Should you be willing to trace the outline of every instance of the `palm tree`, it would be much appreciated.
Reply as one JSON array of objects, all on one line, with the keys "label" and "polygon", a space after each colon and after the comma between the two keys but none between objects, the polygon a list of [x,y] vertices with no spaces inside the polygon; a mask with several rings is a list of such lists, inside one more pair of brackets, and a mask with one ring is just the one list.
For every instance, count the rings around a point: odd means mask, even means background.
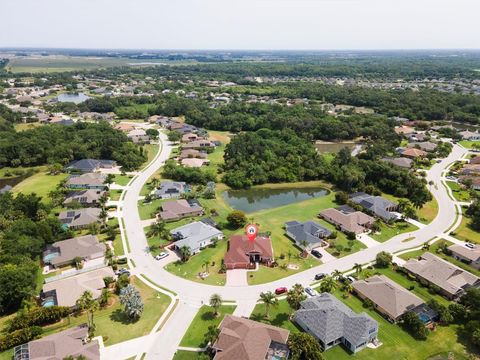
[{"label": "palm tree", "polygon": [[102,291],[99,301],[99,305],[100,303],[101,307],[105,307],[108,306],[109,301],[112,296],[112,294],[107,288],[103,288]]},{"label": "palm tree", "polygon": [[179,250],[181,257],[182,261],[185,262],[188,260],[191,255],[191,252],[189,247],[184,245]]},{"label": "palm tree", "polygon": [[334,279],[337,279],[342,277],[344,275],[337,269],[333,271],[331,275]]},{"label": "palm tree", "polygon": [[94,313],[98,308],[98,302],[93,298],[93,294],[87,290],[81,296],[76,302],[76,305],[79,311],[86,311],[87,315],[87,323],[89,330],[93,332],[95,327],[94,322]]},{"label": "palm tree", "polygon": [[208,275],[209,272],[208,270],[209,270],[210,261],[209,260],[205,260],[202,265],[203,266],[205,267],[205,271]]},{"label": "palm tree", "polygon": [[357,275],[361,273],[362,271],[362,265],[357,263],[355,263],[353,267],[353,268],[355,271],[355,272]]},{"label": "palm tree", "polygon": [[215,317],[219,315],[218,310],[222,303],[222,299],[220,295],[218,294],[214,294],[210,297],[209,304],[213,309],[214,307],[214,315]]},{"label": "palm tree", "polygon": [[158,236],[162,238],[164,238],[168,240],[170,238],[170,234],[168,230],[166,228],[165,222],[161,220],[158,220],[150,226],[148,233],[147,231],[147,236],[149,237],[153,237]]},{"label": "palm tree", "polygon": [[220,333],[220,329],[216,326],[214,325],[210,325],[206,334],[205,335],[205,343],[206,345],[215,343]]},{"label": "palm tree", "polygon": [[290,262],[291,258],[293,254],[292,253],[290,249],[287,253],[288,262]]},{"label": "palm tree", "polygon": [[307,240],[302,240],[300,243],[300,244],[303,249],[302,253],[305,257],[307,254],[307,248],[308,244]]},{"label": "palm tree", "polygon": [[263,302],[265,305],[265,318],[269,318],[269,311],[271,306],[274,307],[278,306],[278,300],[273,293],[269,291],[270,292],[263,292],[260,294],[260,298]]},{"label": "palm tree", "polygon": [[102,208],[99,215],[99,219],[101,220],[102,227],[104,225],[108,216],[108,213],[105,208]]},{"label": "palm tree", "polygon": [[335,279],[331,276],[328,276],[324,278],[320,284],[320,288],[321,292],[325,292],[330,293],[336,289],[338,285]]},{"label": "palm tree", "polygon": [[101,208],[105,208],[105,206],[108,200],[108,196],[106,191],[99,199],[99,202],[98,202],[101,207]]},{"label": "palm tree", "polygon": [[349,294],[351,294],[353,291],[353,287],[351,283],[350,282],[346,282],[343,286],[343,291],[344,291]]}]

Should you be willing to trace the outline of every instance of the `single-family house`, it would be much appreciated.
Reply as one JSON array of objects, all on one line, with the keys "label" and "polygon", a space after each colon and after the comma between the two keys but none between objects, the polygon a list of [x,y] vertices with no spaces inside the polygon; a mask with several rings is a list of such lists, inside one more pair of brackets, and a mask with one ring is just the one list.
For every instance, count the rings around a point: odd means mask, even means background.
[{"label": "single-family house", "polygon": [[415,311],[419,307],[423,309],[424,301],[412,293],[384,275],[376,275],[364,280],[355,281],[352,285],[355,293],[362,299],[368,299],[372,302],[375,309],[392,322],[398,321],[402,315],[409,311]]},{"label": "single-family house", "polygon": [[154,197],[160,199],[165,199],[178,198],[184,193],[189,191],[189,187],[187,186],[185,182],[162,181],[159,186],[155,189],[153,193]]},{"label": "single-family house", "polygon": [[46,307],[56,305],[74,308],[77,301],[85,291],[90,291],[96,300],[100,297],[102,290],[105,286],[104,278],[109,277],[115,278],[115,273],[111,267],[107,266],[91,270],[86,269],[47,279],[43,286],[41,296],[42,302],[42,306]]},{"label": "single-family house", "polygon": [[77,358],[82,357],[89,360],[100,360],[100,348],[98,340],[89,341],[89,330],[87,324],[81,324],[81,325],[70,328],[60,332],[54,333],[36,340],[33,340],[26,344],[19,345],[14,348],[13,357],[14,360],[50,360],[65,359],[70,357]]},{"label": "single-family house", "polygon": [[100,170],[101,169],[108,169],[112,168],[116,166],[116,162],[112,160],[108,160],[86,159],[77,160],[72,162],[66,166],[66,170],[69,171],[85,173],[92,173]]},{"label": "single-family house", "polygon": [[424,142],[416,142],[407,144],[408,149],[409,148],[413,148],[420,149],[427,152],[432,152],[436,150],[437,146],[437,144],[430,142],[426,141]]},{"label": "single-family house", "polygon": [[212,148],[216,146],[211,142],[211,141],[203,139],[199,139],[201,140],[196,140],[182,145],[182,150],[185,149],[201,149]]},{"label": "single-family house", "polygon": [[193,133],[190,132],[183,135],[181,141],[183,143],[188,143],[195,140],[199,139],[199,136],[197,134]]},{"label": "single-family house", "polygon": [[83,208],[79,209],[64,211],[60,212],[59,217],[60,222],[65,226],[71,229],[83,229],[87,228],[90,224],[95,223],[101,223],[100,217],[101,209],[97,208]]},{"label": "single-family house", "polygon": [[303,248],[303,243],[306,242],[307,248],[311,250],[316,247],[322,246],[322,239],[326,238],[331,235],[331,231],[321,225],[313,221],[299,222],[295,220],[285,223],[285,228],[287,236],[294,240],[297,245]]},{"label": "single-family house", "polygon": [[119,123],[114,126],[114,128],[121,131],[125,133],[129,133],[131,131],[135,129],[135,128],[132,124],[126,123]]},{"label": "single-family house", "polygon": [[92,206],[98,205],[100,200],[106,193],[106,191],[97,189],[88,189],[84,190],[80,190],[69,192],[66,197],[63,203],[64,205],[75,204],[85,205]]},{"label": "single-family house", "polygon": [[289,349],[287,343],[289,335],[288,330],[244,318],[226,314],[219,326],[219,334],[217,339],[212,346],[212,348],[215,354],[213,360],[287,360],[289,357]]},{"label": "single-family house", "polygon": [[396,134],[406,136],[414,133],[415,131],[415,129],[409,126],[403,125],[401,126],[396,126],[394,130]]},{"label": "single-family house", "polygon": [[72,189],[91,189],[102,190],[108,187],[106,183],[105,185],[106,175],[101,173],[86,173],[81,175],[71,175],[68,179],[66,183],[66,187]]},{"label": "single-family house", "polygon": [[213,226],[208,225],[201,221],[195,221],[197,222],[190,223],[174,229],[170,232],[175,242],[175,246],[178,250],[184,246],[189,248],[192,255],[198,253],[203,248],[212,244],[213,239],[221,240],[224,236],[222,232]]},{"label": "single-family house", "polygon": [[355,353],[365,348],[368,344],[377,340],[378,332],[378,324],[375,320],[365,313],[358,314],[354,312],[342,302],[329,293],[323,293],[319,295],[302,301],[300,309],[296,311],[294,318],[295,322],[305,331],[309,333],[319,341],[323,349],[327,350],[338,344],[342,344],[350,351]]},{"label": "single-family house", "polygon": [[460,171],[460,174],[463,175],[471,175],[476,176],[480,175],[480,164],[466,164],[468,165],[464,165]]},{"label": "single-family house", "polygon": [[190,158],[195,158],[206,159],[208,155],[207,153],[194,149],[185,149],[187,150],[182,150],[179,156],[179,158],[180,160]]},{"label": "single-family house", "polygon": [[246,235],[232,235],[229,240],[227,253],[224,258],[224,262],[227,269],[247,269],[254,268],[258,262],[269,266],[273,263],[273,249],[271,239],[267,236],[258,235],[255,240],[249,240]]},{"label": "single-family house", "polygon": [[106,246],[104,243],[100,243],[96,235],[86,235],[65,240],[59,241],[47,246],[46,250],[43,253],[43,262],[54,267],[59,267],[72,264],[73,260],[78,257],[85,261],[103,258],[105,257]]},{"label": "single-family house", "polygon": [[480,269],[480,247],[475,245],[474,244],[473,248],[467,247],[465,245],[454,244],[448,247],[451,252],[452,256],[456,259],[461,261],[477,269]]},{"label": "single-family house", "polygon": [[472,132],[468,130],[460,132],[459,133],[463,140],[474,141],[479,141],[480,139],[480,133],[476,132]]},{"label": "single-family house", "polygon": [[414,148],[408,148],[403,150],[402,149],[401,155],[412,159],[418,158],[422,158],[427,156],[427,153],[424,151],[420,149]]},{"label": "single-family house", "polygon": [[150,141],[150,137],[147,135],[145,130],[141,129],[135,129],[128,132],[127,136],[132,142],[137,143],[149,143]]},{"label": "single-family house", "polygon": [[162,204],[160,213],[157,216],[163,220],[168,221],[172,221],[179,220],[186,217],[190,217],[203,215],[203,208],[196,203],[192,201],[188,201],[184,199],[168,201]]},{"label": "single-family house", "polygon": [[319,217],[324,218],[327,222],[331,223],[337,227],[342,231],[348,233],[352,233],[359,234],[364,232],[368,230],[375,221],[374,218],[362,212],[355,210],[348,206],[340,206],[342,207],[325,209],[319,213]]},{"label": "single-family house", "polygon": [[397,219],[396,215],[391,212],[395,211],[399,205],[381,196],[375,196],[367,194],[363,192],[358,192],[350,195],[350,200],[355,203],[363,207],[364,209],[385,221],[391,221]]},{"label": "single-family house", "polygon": [[410,141],[417,142],[421,142],[425,141],[430,137],[424,133],[420,133],[416,132],[407,136],[407,137]]},{"label": "single-family house", "polygon": [[472,189],[476,190],[480,190],[480,176],[470,175],[471,176],[468,175],[464,176],[460,176],[458,180],[462,184],[470,186]]},{"label": "single-family house", "polygon": [[469,160],[469,164],[480,164],[480,156],[476,156],[474,157]]},{"label": "single-family house", "polygon": [[455,299],[462,295],[468,287],[480,288],[480,278],[462,269],[443,259],[428,252],[426,252],[417,259],[410,259],[404,264],[404,268],[421,282],[428,284],[432,284],[437,286],[442,294],[449,299]]},{"label": "single-family house", "polygon": [[382,161],[384,161],[394,165],[405,169],[409,169],[411,168],[413,164],[413,160],[408,158],[402,157],[397,157],[393,158],[383,158]]},{"label": "single-family house", "polygon": [[194,158],[186,158],[181,160],[181,165],[185,167],[194,168],[200,168],[200,167],[209,165],[209,161],[208,159]]}]

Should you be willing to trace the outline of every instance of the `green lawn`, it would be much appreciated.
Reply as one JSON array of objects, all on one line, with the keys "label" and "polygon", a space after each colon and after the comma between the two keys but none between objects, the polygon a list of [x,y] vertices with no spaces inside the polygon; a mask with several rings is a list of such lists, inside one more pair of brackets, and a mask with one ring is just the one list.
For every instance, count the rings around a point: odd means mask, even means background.
[{"label": "green lawn", "polygon": [[278,306],[274,307],[271,306],[269,312],[269,316],[267,319],[265,316],[265,305],[262,303],[257,304],[254,309],[250,317],[250,319],[264,323],[279,327],[284,328],[292,332],[299,332],[302,330],[294,324],[291,320],[290,322],[289,316],[294,313],[285,299],[278,302]]},{"label": "green lawn", "polygon": [[145,150],[147,155],[147,161],[142,165],[144,166],[148,165],[155,157],[157,155],[159,148],[159,144],[147,144],[143,145],[144,152]]},{"label": "green lawn", "polygon": [[470,218],[465,216],[464,212],[460,225],[450,234],[453,236],[461,240],[468,241],[475,243],[480,244],[480,233],[474,230],[470,227],[470,222],[471,222]]},{"label": "green lawn", "polygon": [[380,224],[380,233],[371,234],[371,237],[375,240],[380,242],[384,242],[399,234],[410,232],[414,231],[418,229],[415,225],[402,221],[398,221],[391,225],[386,224],[382,222]]},{"label": "green lawn", "polygon": [[[138,279],[134,279],[133,283],[140,292],[144,303],[144,311],[140,319],[135,322],[131,322],[126,316],[123,311],[123,307],[119,302],[117,297],[115,297],[115,303],[107,309],[97,311],[94,315],[94,319],[96,326],[96,335],[102,335],[106,346],[114,344],[148,334],[171,302],[169,297],[150,288]],[[72,317],[69,325],[67,321],[47,327],[45,335],[61,331],[67,328],[86,322],[86,315],[76,317]]]},{"label": "green lawn", "polygon": [[123,191],[124,190],[109,190],[109,194],[110,198],[112,201],[116,201],[120,200],[121,195]]},{"label": "green lawn", "polygon": [[463,140],[458,143],[468,149],[472,149],[474,144],[480,145],[480,142],[478,141],[473,141]]},{"label": "green lawn", "polygon": [[430,223],[437,216],[438,212],[438,204],[435,198],[433,197],[432,196],[432,200],[426,203],[422,208],[417,211],[418,220],[423,223],[426,224]]},{"label": "green lawn", "polygon": [[56,175],[49,175],[44,170],[29,177],[22,181],[13,188],[13,193],[19,193],[21,192],[25,194],[31,193],[35,193],[43,198],[47,202],[51,201],[48,197],[49,192],[55,190],[57,186],[60,182],[68,177],[68,174],[63,173]]},{"label": "green lawn", "polygon": [[[179,262],[170,263],[164,268],[168,271],[176,275],[189,280],[212,285],[224,285],[226,281],[226,275],[219,273],[221,265],[221,261],[226,253],[227,247],[227,240],[222,240],[217,243],[216,247],[209,247],[204,249],[197,254],[193,256],[185,263]],[[205,271],[204,263],[208,260],[210,262],[209,271],[210,275],[203,280],[197,275],[200,273]]]},{"label": "green lawn", "polygon": [[446,181],[446,183],[450,188],[454,197],[457,201],[466,202],[470,201],[470,196],[469,192],[462,187],[459,183],[451,181]]},{"label": "green lawn", "polygon": [[223,319],[226,314],[232,314],[236,306],[232,305],[222,305],[219,309],[219,314],[216,318],[212,307],[204,305],[199,310],[189,327],[180,343],[180,346],[199,348],[203,348],[207,345],[204,339],[204,335],[208,332],[208,327],[213,325],[217,327]]},{"label": "green lawn", "polygon": [[155,199],[157,200],[153,200],[149,203],[144,203],[141,199],[138,203],[138,208],[141,221],[142,220],[146,220],[154,218],[157,211],[157,208],[164,202],[168,200]]},{"label": "green lawn", "polygon": [[173,358],[173,360],[196,360],[205,359],[205,357],[201,357],[203,353],[194,352],[181,350],[177,350]]},{"label": "green lawn", "polygon": [[[480,271],[466,264],[461,261],[457,260],[453,257],[445,254],[439,249],[442,243],[446,243],[447,247],[453,244],[446,240],[442,239],[437,241],[429,247],[428,251],[459,267],[480,277]],[[423,254],[427,250],[418,250],[410,252],[400,255],[399,257],[405,260],[412,258],[417,258]]]},{"label": "green lawn", "polygon": [[114,182],[118,185],[122,186],[126,186],[130,181],[133,177],[134,176],[128,175],[120,175],[116,174],[115,177]]},{"label": "green lawn", "polygon": [[13,349],[11,349],[1,352],[0,353],[0,360],[11,360],[13,357]]},{"label": "green lawn", "polygon": [[114,254],[117,256],[121,256],[125,254],[120,233],[118,234],[117,234],[114,241],[113,242]]}]

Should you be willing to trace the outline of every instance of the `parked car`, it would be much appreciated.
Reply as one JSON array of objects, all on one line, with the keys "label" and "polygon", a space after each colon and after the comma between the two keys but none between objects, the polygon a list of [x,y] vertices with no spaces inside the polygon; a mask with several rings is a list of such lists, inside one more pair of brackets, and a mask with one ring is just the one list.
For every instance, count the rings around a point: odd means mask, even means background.
[{"label": "parked car", "polygon": [[309,296],[313,297],[318,295],[318,292],[312,288],[311,287],[307,287],[306,286],[305,291]]},{"label": "parked car", "polygon": [[477,248],[476,247],[476,245],[472,243],[468,242],[464,244],[466,245],[465,246],[471,249]]},{"label": "parked car", "polygon": [[356,280],[355,278],[349,275],[348,275],[344,277],[347,281],[351,282],[355,282]]},{"label": "parked car", "polygon": [[275,292],[276,295],[280,295],[287,292],[288,291],[287,287],[280,287],[276,289]]},{"label": "parked car", "polygon": [[313,250],[312,249],[311,254],[317,258],[320,258],[318,259],[322,258],[323,255],[317,250]]},{"label": "parked car", "polygon": [[324,273],[320,273],[315,275],[315,280],[320,280],[324,278],[325,276],[326,278],[326,274]]},{"label": "parked car", "polygon": [[170,255],[166,252],[161,252],[161,253],[155,256],[155,260],[160,260],[169,256]]},{"label": "parked car", "polygon": [[128,276],[130,276],[130,272],[129,270],[125,268],[120,268],[122,269],[117,270],[115,274],[118,276],[120,276],[126,274]]}]

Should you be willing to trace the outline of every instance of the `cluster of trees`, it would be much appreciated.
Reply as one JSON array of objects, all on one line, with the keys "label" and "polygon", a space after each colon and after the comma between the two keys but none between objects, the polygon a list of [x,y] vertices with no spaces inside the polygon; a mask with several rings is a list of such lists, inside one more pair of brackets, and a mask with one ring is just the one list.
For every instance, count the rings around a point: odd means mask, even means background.
[{"label": "cluster of trees", "polygon": [[0,167],[5,166],[33,166],[54,163],[65,164],[73,160],[86,158],[109,159],[115,160],[127,171],[138,168],[146,159],[143,149],[129,141],[126,135],[105,123],[77,123],[71,126],[47,125],[21,132],[7,131],[0,132]]},{"label": "cluster of trees", "polygon": [[318,179],[324,166],[322,158],[316,152],[312,145],[296,135],[292,130],[279,131],[275,130],[262,129],[255,132],[242,133],[234,137],[226,147],[224,157],[225,161],[224,168],[226,172],[223,179],[225,183],[233,188],[247,188],[251,186],[270,182],[277,183]]},{"label": "cluster of trees", "polygon": [[120,290],[120,300],[121,304],[125,306],[125,312],[130,319],[135,321],[139,319],[142,314],[144,309],[144,305],[141,296],[139,292],[133,285],[130,284]]},{"label": "cluster of trees", "polygon": [[209,182],[216,181],[216,175],[213,171],[209,170],[205,170],[200,168],[189,168],[180,166],[173,160],[168,160],[163,168],[162,175],[166,178],[172,179],[176,181],[182,181],[186,182],[190,184],[198,184],[205,185]]},{"label": "cluster of trees", "polygon": [[475,199],[472,204],[470,204],[466,211],[466,216],[467,214],[470,218],[470,224],[469,224],[472,229],[476,231],[480,231],[480,201],[479,199]]},{"label": "cluster of trees", "polygon": [[19,194],[15,197],[10,193],[0,194],[0,284],[0,315],[16,311],[24,300],[28,300],[34,295],[39,268],[38,259],[46,245],[71,236],[69,231],[64,229],[56,218],[49,217],[49,209],[41,202],[41,198],[33,194],[27,195]]}]

